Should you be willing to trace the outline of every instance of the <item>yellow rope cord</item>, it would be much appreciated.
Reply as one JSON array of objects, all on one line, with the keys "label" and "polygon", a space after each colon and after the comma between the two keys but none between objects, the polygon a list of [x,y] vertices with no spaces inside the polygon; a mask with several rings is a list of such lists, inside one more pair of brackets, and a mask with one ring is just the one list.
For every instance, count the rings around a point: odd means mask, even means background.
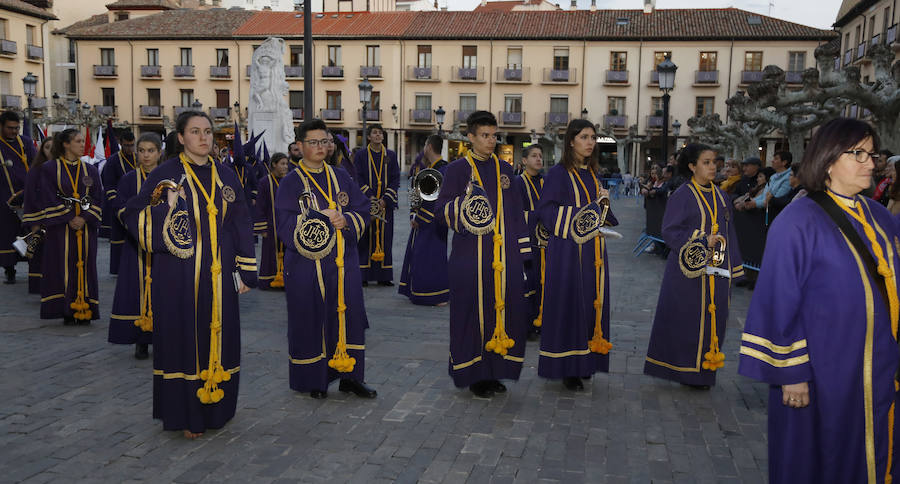
[{"label": "yellow rope cord", "polygon": [[[77,252],[76,270],[76,297],[69,307],[75,311],[73,317],[80,320],[90,320],[92,316],[89,304],[85,301],[86,283],[84,244],[84,239],[85,231],[83,227],[75,231]],[[82,167],[82,163],[80,159],[76,161],[76,173],[74,178],[69,168],[67,160],[63,157],[60,161],[66,171],[72,187],[72,197],[79,200],[81,196],[78,191],[78,185]],[[75,202],[75,215],[80,216],[81,212],[81,208],[80,204]]]},{"label": "yellow rope cord", "polygon": [[18,141],[19,151],[12,147],[4,138],[0,137],[0,142],[1,142],[12,150],[14,154],[18,156],[23,163],[26,169],[26,173],[30,169],[25,152],[23,143],[20,136],[18,134],[16,137],[17,143]]},{"label": "yellow rope cord", "polygon": [[[543,289],[545,284],[546,252],[546,248],[542,247],[539,249],[541,258],[540,275],[540,283],[541,297],[538,317],[537,315],[533,322],[533,326],[538,327],[542,327],[542,321],[544,298]],[[522,173],[530,186],[536,200],[540,202],[541,195],[538,191],[530,175],[526,171]],[[543,179],[540,179],[540,185],[543,186]]]},{"label": "yellow rope cord", "polygon": [[[341,373],[349,373],[353,371],[356,362],[355,358],[351,357],[347,352],[346,310],[345,291],[345,241],[341,230],[336,230],[337,252],[335,262],[338,272],[338,296],[337,307],[339,328],[337,345],[334,354],[328,362],[329,367]],[[340,211],[332,195],[332,170],[326,166],[327,194],[312,176],[301,161],[300,167],[322,196],[326,199],[329,209]]]},{"label": "yellow rope cord", "polygon": [[[144,278],[142,286],[140,288],[140,317],[134,321],[134,325],[141,329],[144,332],[151,332],[153,328],[153,317],[151,301],[151,285],[152,281],[151,274],[151,253],[145,250],[144,257]],[[137,175],[141,181],[146,180],[146,173],[141,165]],[[142,251],[139,247],[137,250]]]},{"label": "yellow rope cord", "polygon": [[[271,231],[276,248],[276,274],[270,284],[270,287],[279,288],[284,288],[283,266],[284,250],[284,245],[277,236],[276,227],[277,222],[273,211],[272,223],[273,223]],[[270,194],[274,195],[280,184],[278,180],[275,176],[270,174],[271,179],[274,183],[274,187],[270,186]]]},{"label": "yellow rope cord", "polygon": [[[371,256],[371,261],[382,262],[385,256],[382,242],[383,224],[380,220],[374,218],[373,223],[375,230],[375,248]],[[376,200],[380,202],[383,196],[382,189],[382,172],[384,168],[385,148],[382,147],[379,166],[375,173],[376,181]],[[367,151],[370,165],[373,169],[375,164],[372,154],[371,148],[367,146]]]},{"label": "yellow rope cord", "polygon": [[[497,204],[493,239],[493,259],[492,263],[495,305],[495,326],[492,338],[485,344],[485,349],[505,356],[514,345],[515,341],[509,337],[505,330],[505,289],[503,282],[502,274],[505,268],[505,261],[503,256],[504,246],[503,202],[502,187],[500,181],[500,164],[496,155],[491,154],[496,170]],[[481,187],[486,189],[476,165],[473,160],[470,152],[466,154],[466,158],[476,179]]]},{"label": "yellow rope cord", "polygon": [[[207,369],[201,370],[200,377],[205,383],[203,387],[197,390],[197,396],[203,404],[218,403],[224,397],[224,390],[218,388],[218,383],[230,380],[231,374],[225,371],[221,362],[221,347],[220,343],[222,326],[221,315],[222,270],[220,249],[218,245],[217,226],[217,218],[218,210],[215,204],[215,191],[217,175],[216,165],[212,157],[207,158],[211,168],[211,184],[210,191],[206,190],[193,170],[189,159],[182,152],[179,156],[185,171],[201,192],[206,202],[206,211],[208,216],[210,247],[212,258],[210,269],[213,293],[210,329],[209,360]],[[202,258],[202,254],[195,255]]]},{"label": "yellow rope cord", "polygon": [[[592,352],[602,354],[608,354],[613,345],[604,337],[602,326],[603,299],[601,294],[603,265],[602,252],[605,243],[604,238],[598,235],[594,240],[595,298],[593,302],[593,307],[595,314],[594,332],[588,346]],[[591,203],[591,198],[590,193],[577,170],[571,168],[570,171],[577,179],[584,191],[587,199],[586,204]],[[599,199],[600,195],[600,185],[598,180],[592,169],[588,169],[595,183],[596,193],[595,199]]]},{"label": "yellow rope cord", "polygon": [[[710,274],[708,278],[708,282],[710,297],[710,302],[707,307],[710,317],[710,340],[709,351],[705,353],[702,368],[707,370],[714,371],[724,366],[725,355],[720,351],[719,340],[717,334],[717,307],[715,304],[715,276]],[[719,227],[718,222],[718,206],[715,189],[711,188],[713,200],[712,207],[703,194],[703,189],[692,176],[691,182],[705,206],[711,218],[711,228],[710,235],[714,235],[718,234]]]}]

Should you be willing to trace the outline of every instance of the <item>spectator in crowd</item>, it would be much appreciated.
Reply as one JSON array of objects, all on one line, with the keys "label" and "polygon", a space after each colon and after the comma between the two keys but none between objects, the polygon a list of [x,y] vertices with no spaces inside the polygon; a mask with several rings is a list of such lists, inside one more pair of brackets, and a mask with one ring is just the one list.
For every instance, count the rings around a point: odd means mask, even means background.
[{"label": "spectator in crowd", "polygon": [[642,196],[647,196],[651,190],[660,186],[662,182],[660,179],[660,166],[656,164],[652,164],[650,167],[649,174],[646,176],[639,182]]},{"label": "spectator in crowd", "polygon": [[726,163],[722,173],[722,180],[720,184],[720,189],[724,192],[730,194],[735,188],[737,183],[741,178],[741,169],[737,160],[729,159]]},{"label": "spectator in crowd", "polygon": [[753,199],[746,202],[742,208],[746,210],[756,208],[760,209],[766,207],[768,201],[775,197],[783,196],[790,191],[789,178],[791,171],[790,167],[792,160],[792,156],[790,152],[782,151],[775,154],[772,160],[772,167],[775,173],[768,176],[769,180]]},{"label": "spectator in crowd", "polygon": [[752,203],[754,199],[762,193],[768,183],[771,176],[775,174],[775,170],[770,167],[765,167],[758,171],[756,177],[756,184],[751,188],[749,192],[734,200],[735,209],[741,211],[754,209],[755,205],[752,206],[747,203]]},{"label": "spectator in crowd", "polygon": [[789,176],[789,182],[790,190],[783,196],[771,198],[768,205],[770,218],[770,223],[786,206],[794,201],[807,195],[807,191],[801,184],[799,179],[792,170]]},{"label": "spectator in crowd", "polygon": [[[889,193],[889,200],[887,206],[888,210],[894,215],[900,214],[900,183],[893,183],[890,188]],[[888,165],[895,171],[893,176],[895,180],[900,179],[900,164],[895,160]]]},{"label": "spectator in crowd", "polygon": [[725,157],[721,155],[716,155],[715,159],[716,171],[716,176],[713,181],[718,186],[726,177],[724,173],[726,164]]},{"label": "spectator in crowd", "polygon": [[873,179],[874,183],[871,198],[885,206],[887,206],[890,199],[890,194],[894,179],[894,168],[889,161],[892,156],[892,152],[888,150],[881,150],[880,155],[875,162],[875,169],[873,172]]},{"label": "spectator in crowd", "polygon": [[757,175],[760,170],[762,163],[758,157],[748,157],[742,161],[741,166],[743,176],[735,185],[732,195],[736,198],[751,192],[749,191],[757,185]]},{"label": "spectator in crowd", "polygon": [[622,176],[624,192],[627,197],[633,193],[633,186],[635,179],[630,171],[626,171]]}]

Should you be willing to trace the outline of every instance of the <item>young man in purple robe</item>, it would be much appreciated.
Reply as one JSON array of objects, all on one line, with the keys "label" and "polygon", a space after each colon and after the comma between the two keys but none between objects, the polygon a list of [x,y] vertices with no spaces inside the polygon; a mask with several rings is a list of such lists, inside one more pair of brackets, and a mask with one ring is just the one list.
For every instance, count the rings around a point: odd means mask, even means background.
[{"label": "young man in purple robe", "polygon": [[240,314],[238,296],[255,287],[257,271],[250,214],[240,182],[233,171],[214,162],[209,153],[213,140],[212,122],[208,115],[199,111],[186,111],[176,119],[178,156],[166,161],[150,173],[137,196],[129,200],[122,215],[129,232],[153,258],[152,300],[166,303],[153,305],[153,417],[162,420],[164,430],[181,430],[186,439],[195,439],[208,429],[222,428],[233,416],[236,409],[240,368]]},{"label": "young man in purple robe", "polygon": [[294,391],[309,392],[312,398],[326,398],[329,384],[336,379],[340,379],[339,391],[353,393],[362,398],[374,398],[377,392],[364,384],[366,318],[356,244],[366,225],[370,203],[344,169],[327,165],[325,161],[328,144],[327,128],[322,120],[312,119],[301,124],[298,133],[303,146],[304,159],[282,180],[276,194],[275,205],[278,235],[285,245],[285,289],[288,308],[289,378],[290,386]]},{"label": "young man in purple robe", "polygon": [[259,181],[259,190],[258,197],[254,206],[254,231],[257,235],[261,235],[261,254],[259,266],[259,285],[261,289],[284,289],[284,268],[283,264],[285,249],[284,243],[277,236],[277,226],[275,212],[275,197],[281,181],[287,174],[292,167],[286,154],[282,153],[276,153],[271,156],[269,175]]},{"label": "young man in purple robe", "polygon": [[497,121],[491,112],[475,111],[467,119],[467,134],[473,149],[446,167],[444,179],[434,212],[439,221],[454,231],[449,263],[450,301],[450,354],[448,371],[457,387],[467,387],[478,397],[487,398],[507,390],[500,379],[518,380],[524,357],[526,332],[530,323],[524,303],[524,259],[531,255],[531,246],[524,219],[521,197],[512,186],[513,170],[509,164],[499,160],[495,154]]},{"label": "young man in purple robe", "polygon": [[[435,200],[423,200],[420,196],[418,207],[411,207],[410,221],[412,228],[409,237],[400,278],[399,293],[408,297],[413,304],[422,305],[446,305],[449,300],[449,289],[447,259],[447,227],[435,219]],[[436,170],[443,173],[447,164],[441,157],[443,138],[437,135],[431,135],[426,140],[424,152],[424,167]],[[411,174],[411,180],[415,180],[419,170]]]},{"label": "young man in purple robe", "polygon": [[695,388],[706,389],[715,384],[717,370],[723,366],[725,357],[720,349],[728,317],[732,281],[743,277],[743,266],[733,219],[733,206],[727,195],[712,183],[716,173],[715,152],[705,145],[691,144],[681,150],[678,159],[679,170],[689,179],[668,198],[662,226],[662,236],[671,250],[663,277],[644,369],[645,374],[678,382]]},{"label": "young man in purple robe", "polygon": [[122,134],[121,148],[108,158],[101,171],[101,176],[105,192],[104,211],[103,219],[101,223],[101,238],[107,231],[110,243],[110,261],[109,270],[110,274],[117,274],[126,235],[126,231],[116,216],[113,206],[121,207],[128,200],[119,202],[117,200],[118,195],[117,191],[120,180],[127,173],[134,170],[136,165],[135,154],[135,136],[130,130]]},{"label": "young man in purple robe", "polygon": [[[122,249],[109,326],[108,342],[116,344],[135,344],[135,358],[141,360],[149,358],[148,346],[152,341],[153,314],[152,287],[152,254],[142,249],[136,238],[126,232]],[[116,197],[108,202],[107,208],[115,212],[118,223],[122,224],[121,216],[129,199],[138,194],[150,173],[158,166],[161,155],[161,138],[155,133],[149,132],[142,135],[136,144],[136,168],[126,173],[121,179],[116,191]]]},{"label": "young man in purple robe", "polygon": [[41,216],[40,210],[41,172],[40,167],[43,163],[53,160],[52,151],[53,137],[49,136],[43,140],[35,157],[29,168],[25,184],[22,223],[28,227],[30,235],[28,261],[28,294],[40,294],[41,290],[43,249],[43,229],[40,222]]},{"label": "young man in purple robe", "polygon": [[397,191],[399,187],[400,169],[395,152],[386,148],[383,143],[385,135],[383,128],[378,124],[368,127],[368,143],[365,149],[359,151],[353,158],[353,165],[357,171],[356,181],[365,195],[371,200],[373,214],[378,214],[371,221],[359,243],[359,255],[363,285],[367,285],[369,281],[377,281],[380,285],[393,286],[392,245],[394,226],[394,211],[398,205]]},{"label": "young man in purple robe", "polygon": [[546,264],[546,229],[541,225],[541,234],[538,233],[539,218],[536,211],[541,198],[544,181],[542,173],[543,167],[543,157],[541,148],[539,144],[533,144],[524,148],[522,152],[522,173],[514,179],[514,184],[521,195],[533,256],[525,262],[526,286],[525,296],[529,312],[528,316],[532,321],[532,325],[529,329],[528,340],[533,341],[538,339],[541,331],[542,322],[543,292]]},{"label": "young man in purple robe", "polygon": [[24,202],[23,192],[28,171],[36,152],[33,141],[19,132],[21,122],[18,113],[11,111],[5,111],[0,116],[0,161],[0,264],[5,270],[5,284],[14,284],[16,272],[15,266],[19,259],[19,255],[12,246],[21,230],[21,222],[14,209],[9,206],[22,206]]}]

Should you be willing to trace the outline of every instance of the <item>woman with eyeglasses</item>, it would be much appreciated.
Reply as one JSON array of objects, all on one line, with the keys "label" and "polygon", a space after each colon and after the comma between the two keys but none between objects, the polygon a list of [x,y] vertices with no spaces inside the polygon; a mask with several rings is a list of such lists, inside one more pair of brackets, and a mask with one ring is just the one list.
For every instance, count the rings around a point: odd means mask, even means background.
[{"label": "woman with eyeglasses", "polygon": [[797,175],[810,194],[788,205],[770,227],[765,254],[742,336],[739,373],[769,384],[768,414],[769,476],[771,483],[801,483],[890,482],[897,463],[893,462],[898,360],[897,328],[899,305],[895,271],[900,267],[898,227],[885,207],[859,194],[870,186],[879,139],[871,126],[860,120],[839,118],[820,127],[809,143]]}]

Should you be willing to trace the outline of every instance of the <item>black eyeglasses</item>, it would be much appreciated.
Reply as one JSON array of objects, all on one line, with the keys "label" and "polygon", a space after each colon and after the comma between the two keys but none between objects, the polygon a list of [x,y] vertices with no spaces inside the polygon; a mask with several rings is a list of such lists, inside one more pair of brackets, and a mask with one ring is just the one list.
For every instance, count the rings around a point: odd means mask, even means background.
[{"label": "black eyeglasses", "polygon": [[875,163],[879,162],[880,156],[878,153],[871,152],[861,149],[856,149],[843,152],[845,154],[850,154],[854,155],[855,160],[860,163],[864,163],[871,159]]}]

